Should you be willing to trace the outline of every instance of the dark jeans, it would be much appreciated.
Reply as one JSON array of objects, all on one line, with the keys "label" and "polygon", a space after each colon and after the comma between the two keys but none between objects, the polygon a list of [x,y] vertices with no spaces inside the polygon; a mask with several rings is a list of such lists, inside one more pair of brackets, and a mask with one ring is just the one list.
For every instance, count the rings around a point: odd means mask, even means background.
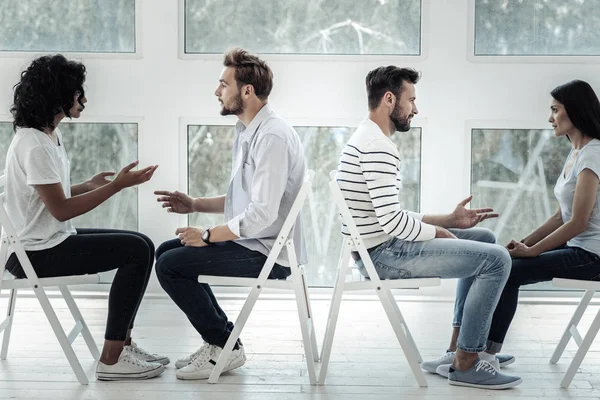
[{"label": "dark jeans", "polygon": [[600,280],[600,256],[577,247],[562,246],[553,250],[544,253],[534,258],[513,259],[511,272],[493,316],[492,323],[488,337],[487,348],[493,352],[499,352],[517,308],[519,291],[520,286],[549,281],[555,278],[562,278],[584,280]]},{"label": "dark jeans", "polygon": [[[138,232],[98,229],[77,229],[77,235],[72,235],[60,244],[49,249],[26,252],[38,277],[51,277],[90,274],[118,269],[110,289],[105,339],[122,341],[126,339],[128,329],[132,329],[135,317],[148,283],[154,259],[154,245],[150,238]],[[6,267],[9,272],[18,278],[25,278],[25,274],[14,252],[7,262]]]},{"label": "dark jeans", "polygon": [[[234,326],[218,303],[209,285],[198,283],[198,275],[205,275],[239,277],[258,277],[267,258],[259,252],[250,250],[232,241],[217,243],[213,245],[204,247],[184,247],[177,238],[161,244],[156,253],[156,271],[158,279],[162,287],[185,314],[189,320],[205,341],[210,344],[224,347]],[[290,268],[275,264],[268,279],[284,279],[290,275]]]}]

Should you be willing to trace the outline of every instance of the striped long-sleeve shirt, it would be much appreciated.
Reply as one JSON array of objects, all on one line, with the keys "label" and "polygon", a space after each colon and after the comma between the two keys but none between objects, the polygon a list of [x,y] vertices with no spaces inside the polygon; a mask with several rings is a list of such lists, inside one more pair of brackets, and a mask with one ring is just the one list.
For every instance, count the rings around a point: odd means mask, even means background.
[{"label": "striped long-sleeve shirt", "polygon": [[[429,240],[435,237],[435,227],[421,221],[424,215],[402,209],[399,201],[400,175],[400,160],[398,151],[395,145],[371,119],[365,119],[358,127],[343,150],[339,162],[336,178],[361,236],[367,248],[374,247],[394,237],[409,241],[420,241]],[[350,235],[344,223],[341,230],[344,235]]]}]

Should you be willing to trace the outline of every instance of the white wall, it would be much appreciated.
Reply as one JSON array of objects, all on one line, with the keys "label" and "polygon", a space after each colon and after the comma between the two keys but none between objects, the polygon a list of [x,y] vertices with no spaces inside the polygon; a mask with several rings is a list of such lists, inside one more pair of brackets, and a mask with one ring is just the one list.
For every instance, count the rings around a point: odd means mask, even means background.
[{"label": "white wall", "polygon": [[[275,75],[275,87],[270,100],[277,112],[286,119],[322,122],[341,120],[359,121],[366,114],[365,74],[376,66],[391,64],[415,67],[423,72],[423,77],[417,88],[419,116],[426,124],[423,134],[422,177],[422,210],[426,212],[451,211],[458,201],[468,195],[469,181],[466,124],[467,120],[528,120],[544,124],[548,116],[550,89],[573,78],[585,79],[600,91],[599,64],[547,64],[471,63],[467,59],[468,0],[430,0],[428,4],[425,57],[421,62],[393,57],[372,61],[341,61],[335,57],[313,58],[309,61],[294,57],[290,60],[278,57],[270,63]],[[182,60],[178,58],[178,5],[176,0],[141,0],[141,36],[137,41],[142,53],[142,59],[113,59],[83,58],[88,69],[86,118],[91,120],[116,116],[140,117],[143,121],[139,135],[140,165],[160,164],[153,180],[139,188],[140,231],[148,234],[157,244],[173,237],[174,230],[185,223],[185,218],[167,214],[158,206],[152,193],[156,189],[175,189],[175,182],[181,182],[179,155],[179,117],[219,119],[217,101],[213,94],[221,68],[221,57],[210,57],[206,60]],[[0,114],[7,115],[12,99],[12,87],[18,80],[19,73],[35,56],[23,58],[0,56]],[[154,277],[149,290],[161,290]],[[446,284],[444,292],[449,293],[454,286]]]}]

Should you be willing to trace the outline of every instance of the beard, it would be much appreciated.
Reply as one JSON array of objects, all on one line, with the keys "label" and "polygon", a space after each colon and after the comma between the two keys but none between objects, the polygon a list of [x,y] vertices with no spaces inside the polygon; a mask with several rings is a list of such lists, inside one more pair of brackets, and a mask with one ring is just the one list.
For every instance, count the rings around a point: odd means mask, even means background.
[{"label": "beard", "polygon": [[400,108],[398,103],[395,108],[393,113],[389,116],[394,126],[396,131],[402,132],[406,132],[411,129],[410,122],[410,117],[413,115],[404,116],[403,118]]},{"label": "beard", "polygon": [[244,111],[244,107],[243,102],[241,98],[241,94],[237,92],[237,95],[232,99],[231,104],[227,107],[224,102],[221,110],[220,113],[222,116],[233,115],[239,115],[243,113]]}]

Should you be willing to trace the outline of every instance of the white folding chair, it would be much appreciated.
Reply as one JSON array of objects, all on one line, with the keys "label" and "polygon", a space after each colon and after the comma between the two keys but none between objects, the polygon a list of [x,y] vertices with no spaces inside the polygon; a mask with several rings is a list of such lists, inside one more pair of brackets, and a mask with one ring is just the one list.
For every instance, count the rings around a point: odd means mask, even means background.
[{"label": "white folding chair", "polygon": [[[7,358],[8,348],[14,316],[17,293],[18,289],[31,289],[36,296],[78,380],[82,384],[88,384],[88,379],[74,351],[72,344],[78,336],[82,335],[94,359],[99,360],[100,353],[88,327],[67,286],[81,284],[98,283],[100,278],[98,274],[47,278],[38,278],[28,257],[19,239],[16,231],[9,219],[4,203],[5,194],[3,189],[5,184],[5,175],[0,177],[0,187],[2,191],[0,195],[0,223],[3,232],[0,250],[0,289],[11,289],[7,310],[7,316],[0,325],[0,332],[3,332],[3,339],[0,357],[3,361]],[[75,325],[70,332],[66,334],[54,310],[51,305],[44,289],[48,287],[58,287],[75,321]],[[26,279],[12,279],[11,275],[5,271],[5,264],[7,260],[9,245],[15,251],[26,276]]]},{"label": "white folding chair", "polygon": [[[310,169],[285,221],[274,246],[270,252],[258,278],[247,278],[227,277],[200,275],[198,281],[205,284],[247,287],[252,287],[251,291],[238,316],[233,329],[208,380],[209,383],[217,383],[227,360],[263,288],[271,288],[291,290],[295,295],[299,317],[309,378],[311,385],[316,385],[315,363],[318,359],[318,349],[314,329],[313,318],[303,266],[298,265],[291,229],[297,218],[308,194],[311,189],[314,172]],[[268,278],[279,255],[285,245],[291,271],[291,277],[286,280],[274,280]]]},{"label": "white folding chair", "polygon": [[[378,296],[419,386],[426,387],[427,383],[425,376],[419,365],[423,361],[419,351],[393,295],[390,289],[415,289],[428,286],[440,286],[440,281],[439,277],[390,280],[381,280],[376,272],[372,261],[354,222],[335,177],[335,170],[330,173],[331,180],[329,184],[333,199],[337,205],[343,221],[350,233],[351,237],[344,237],[339,260],[336,282],[330,307],[329,314],[321,356],[321,367],[318,381],[319,385],[323,385],[325,381],[343,292],[347,291],[368,290],[374,290]],[[359,281],[346,281],[346,277],[350,272],[349,262],[353,246],[359,253],[370,279]]]},{"label": "white folding chair", "polygon": [[585,292],[579,304],[569,322],[549,362],[553,364],[558,362],[571,338],[574,340],[578,347],[578,349],[560,384],[561,388],[567,388],[572,381],[575,375],[598,332],[600,328],[600,309],[597,313],[591,325],[584,338],[580,335],[577,326],[596,291],[600,291],[600,282],[558,278],[552,280],[554,287],[574,289],[583,289]]}]

